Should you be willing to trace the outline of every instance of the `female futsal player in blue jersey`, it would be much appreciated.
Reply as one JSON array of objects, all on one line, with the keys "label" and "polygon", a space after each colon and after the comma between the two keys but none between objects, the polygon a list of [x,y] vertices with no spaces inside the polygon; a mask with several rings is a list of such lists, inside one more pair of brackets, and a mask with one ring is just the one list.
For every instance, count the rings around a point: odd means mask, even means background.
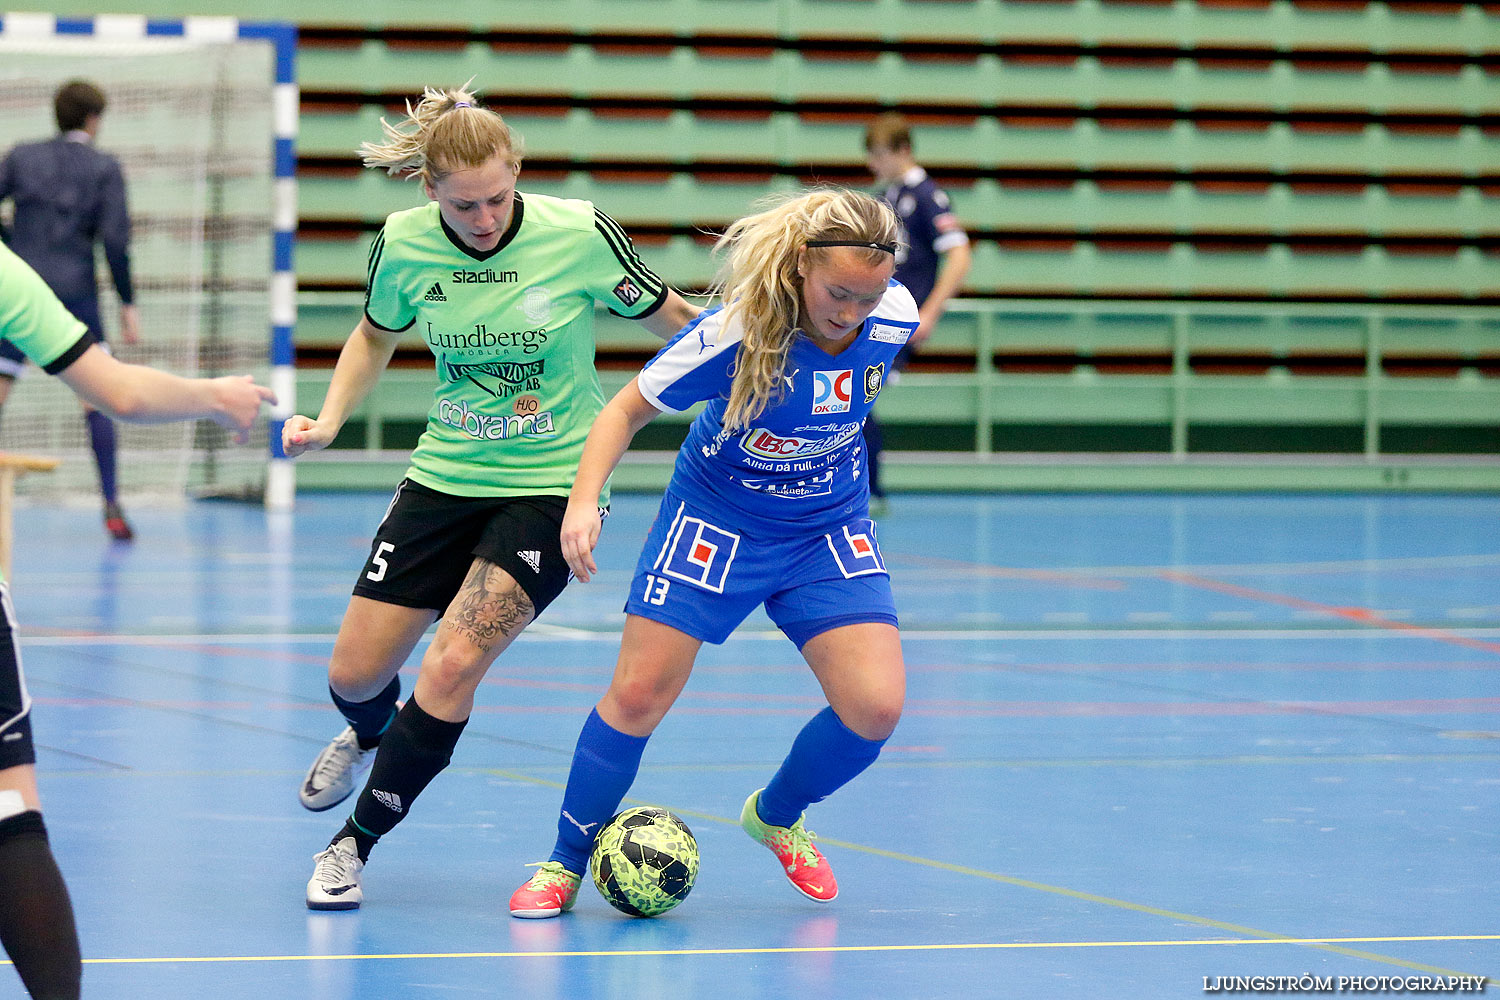
[{"label": "female futsal player in blue jersey", "polygon": [[613,814],[633,781],[647,740],[684,687],[702,642],[721,643],[758,604],[800,649],[830,703],[806,724],[774,777],[745,801],[740,822],[748,834],[772,850],[793,886],[812,900],[831,901],[839,892],[835,877],[803,825],[803,811],[853,779],[874,761],[899,719],[904,699],[904,668],[891,589],[868,512],[868,474],[860,428],[897,353],[920,322],[914,299],[892,280],[899,223],[888,206],[862,193],[820,188],[734,223],[718,244],[728,254],[719,307],[686,326],[597,416],[586,443],[561,527],[562,551],[576,577],[586,582],[597,568],[591,555],[600,531],[597,497],[635,433],[659,414],[709,402],[692,424],[632,581],[621,648],[612,684],[585,723],[574,754],[551,858],[511,896],[512,916],[545,919],[572,908],[595,835]]}]

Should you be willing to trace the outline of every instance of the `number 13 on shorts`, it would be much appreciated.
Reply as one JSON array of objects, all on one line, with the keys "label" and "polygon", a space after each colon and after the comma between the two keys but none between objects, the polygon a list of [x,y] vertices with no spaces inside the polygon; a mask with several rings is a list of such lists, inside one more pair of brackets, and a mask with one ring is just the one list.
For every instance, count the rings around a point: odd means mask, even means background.
[{"label": "number 13 on shorts", "polygon": [[641,596],[644,603],[660,606],[665,603],[666,598],[670,585],[670,580],[651,574],[645,574],[645,593]]}]

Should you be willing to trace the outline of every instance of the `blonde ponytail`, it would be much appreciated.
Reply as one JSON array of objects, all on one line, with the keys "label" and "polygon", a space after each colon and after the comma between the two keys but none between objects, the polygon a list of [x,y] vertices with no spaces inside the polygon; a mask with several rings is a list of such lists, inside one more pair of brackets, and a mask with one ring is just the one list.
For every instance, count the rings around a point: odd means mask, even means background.
[{"label": "blonde ponytail", "polygon": [[416,106],[406,101],[406,118],[394,125],[381,118],[384,141],[362,143],[359,149],[365,167],[385,169],[389,174],[406,174],[431,182],[440,180],[452,171],[480,166],[496,154],[506,157],[513,169],[520,170],[521,140],[499,114],[482,107],[466,84],[462,87],[441,90],[426,86],[422,98]]}]

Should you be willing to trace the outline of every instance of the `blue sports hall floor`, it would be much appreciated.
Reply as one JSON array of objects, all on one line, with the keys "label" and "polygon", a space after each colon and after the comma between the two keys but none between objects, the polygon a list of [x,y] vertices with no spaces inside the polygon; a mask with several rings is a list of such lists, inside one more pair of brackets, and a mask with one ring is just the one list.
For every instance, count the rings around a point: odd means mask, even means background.
[{"label": "blue sports hall floor", "polygon": [[[601,544],[601,577],[570,589],[491,671],[453,763],[371,858],[360,912],[309,913],[302,898],[313,860],[344,813],[307,814],[295,796],[307,762],[341,727],[326,699],[325,663],[350,589],[387,495],[305,495],[289,518],[221,501],[133,512],[138,542],[107,543],[91,509],[24,505],[17,511],[14,589],[35,721],[46,819],[80,919],[87,997],[340,1000],[483,997],[1192,998],[1300,980],[1303,992],[1411,992],[1461,976],[1500,976],[1500,496],[897,496],[878,533],[901,608],[910,692],[904,720],[873,769],[808,814],[843,888],[832,905],[803,900],[735,822],[744,797],[768,778],[798,729],[824,702],[795,649],[758,614],[721,647],[706,647],[687,691],[650,743],[631,801],[668,806],[691,824],[703,852],[699,882],[680,908],[650,921],[617,914],[587,884],[573,913],[549,922],[510,919],[507,895],[549,849],[572,740],[611,673],[629,571],[654,511],[655,497],[619,496]],[[0,998],[22,995],[12,970],[0,968]]]}]

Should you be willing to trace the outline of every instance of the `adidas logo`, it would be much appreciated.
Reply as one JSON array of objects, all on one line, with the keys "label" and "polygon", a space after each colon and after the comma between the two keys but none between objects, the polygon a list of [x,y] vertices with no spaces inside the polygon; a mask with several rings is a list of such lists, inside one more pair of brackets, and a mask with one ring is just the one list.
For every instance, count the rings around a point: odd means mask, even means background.
[{"label": "adidas logo", "polygon": [[386,807],[399,814],[403,812],[401,801],[398,795],[382,790],[374,789],[371,793],[374,798]]},{"label": "adidas logo", "polygon": [[517,556],[523,560],[535,573],[540,573],[541,552],[537,550],[525,550],[517,552]]},{"label": "adidas logo", "polygon": [[446,302],[447,300],[442,290],[439,282],[434,282],[430,289],[424,294],[424,301],[437,302]]}]

